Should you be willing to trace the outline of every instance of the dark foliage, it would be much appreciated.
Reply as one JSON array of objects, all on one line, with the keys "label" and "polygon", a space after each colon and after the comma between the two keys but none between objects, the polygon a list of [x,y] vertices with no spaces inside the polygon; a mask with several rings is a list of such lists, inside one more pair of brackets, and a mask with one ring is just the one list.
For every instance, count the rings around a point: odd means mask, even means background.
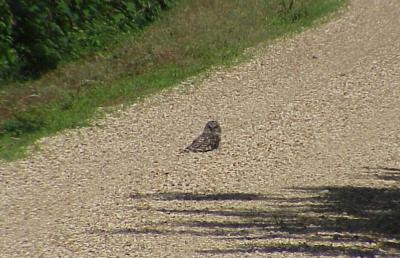
[{"label": "dark foliage", "polygon": [[11,66],[15,66],[16,62],[16,56],[15,49],[12,48],[12,15],[8,3],[5,1],[0,1],[0,78],[7,76],[7,72]]},{"label": "dark foliage", "polygon": [[91,0],[87,1],[81,0],[62,0],[58,1],[44,0],[37,1],[19,0],[0,1],[0,78],[4,79],[13,73],[17,75],[38,75],[57,66],[61,62],[79,57],[83,50],[100,48],[104,42],[113,38],[117,33],[140,28],[158,16],[161,10],[167,8],[173,4],[176,0],[123,0],[109,1]]}]

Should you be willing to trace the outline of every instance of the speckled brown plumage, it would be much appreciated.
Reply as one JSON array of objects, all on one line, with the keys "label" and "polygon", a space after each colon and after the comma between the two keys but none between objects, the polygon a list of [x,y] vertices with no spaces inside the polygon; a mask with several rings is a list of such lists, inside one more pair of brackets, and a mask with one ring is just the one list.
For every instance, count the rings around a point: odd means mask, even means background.
[{"label": "speckled brown plumage", "polygon": [[182,151],[184,152],[204,152],[211,151],[218,148],[221,138],[221,128],[218,122],[216,121],[209,121],[205,126],[205,127],[201,135],[196,138],[192,143],[192,144],[187,147]]}]

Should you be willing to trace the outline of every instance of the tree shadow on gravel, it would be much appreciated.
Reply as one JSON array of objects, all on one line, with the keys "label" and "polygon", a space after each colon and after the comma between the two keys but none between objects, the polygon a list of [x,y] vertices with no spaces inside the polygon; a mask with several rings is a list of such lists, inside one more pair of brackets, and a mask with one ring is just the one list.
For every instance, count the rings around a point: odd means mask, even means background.
[{"label": "tree shadow on gravel", "polygon": [[144,194],[131,194],[129,198],[136,199],[143,199],[147,198],[155,200],[163,200],[170,201],[174,200],[183,201],[217,201],[236,200],[240,201],[253,200],[263,200],[267,197],[262,195],[249,193],[231,193],[209,194],[202,194],[186,193],[172,192],[170,193],[166,193]]},{"label": "tree shadow on gravel", "polygon": [[[168,217],[170,221],[143,225],[139,228],[116,228],[111,230],[109,234],[131,234],[186,235],[205,237],[212,237],[216,241],[221,241],[228,245],[218,249],[202,249],[196,251],[203,254],[234,254],[241,255],[255,253],[272,253],[277,252],[302,253],[314,256],[322,255],[373,256],[400,256],[400,188],[344,187],[329,187],[291,189],[298,197],[286,197],[260,195],[255,193],[220,193],[215,194],[173,193],[141,194],[131,194],[132,200],[146,199],[160,203],[163,208],[154,208],[152,212],[159,212]],[[379,171],[373,174],[378,178],[385,180],[399,180],[400,169],[392,168],[367,168]],[[196,208],[192,208],[191,202],[196,202]]]},{"label": "tree shadow on gravel", "polygon": [[378,178],[382,180],[395,181],[400,181],[400,168],[390,167],[362,167],[365,169],[369,171],[375,172],[377,177]]}]

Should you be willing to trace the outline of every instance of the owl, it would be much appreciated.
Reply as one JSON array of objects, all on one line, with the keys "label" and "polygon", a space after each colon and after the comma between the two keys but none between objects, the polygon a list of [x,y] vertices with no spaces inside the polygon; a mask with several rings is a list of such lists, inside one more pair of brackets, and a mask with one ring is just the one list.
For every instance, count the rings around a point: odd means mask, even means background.
[{"label": "owl", "polygon": [[207,122],[203,131],[202,134],[197,137],[192,143],[192,144],[185,148],[182,152],[204,152],[211,151],[218,148],[221,138],[221,128],[218,122],[216,121],[211,121]]}]

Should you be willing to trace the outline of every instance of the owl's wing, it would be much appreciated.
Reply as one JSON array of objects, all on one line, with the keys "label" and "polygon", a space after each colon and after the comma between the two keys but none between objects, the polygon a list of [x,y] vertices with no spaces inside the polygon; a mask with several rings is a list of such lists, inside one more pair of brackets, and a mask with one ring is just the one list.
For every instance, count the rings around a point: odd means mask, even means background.
[{"label": "owl's wing", "polygon": [[191,145],[189,145],[186,149],[187,151],[200,152],[204,152],[209,151],[214,149],[219,146],[218,145],[219,142],[215,142],[218,140],[211,134],[202,134],[194,140]]}]

